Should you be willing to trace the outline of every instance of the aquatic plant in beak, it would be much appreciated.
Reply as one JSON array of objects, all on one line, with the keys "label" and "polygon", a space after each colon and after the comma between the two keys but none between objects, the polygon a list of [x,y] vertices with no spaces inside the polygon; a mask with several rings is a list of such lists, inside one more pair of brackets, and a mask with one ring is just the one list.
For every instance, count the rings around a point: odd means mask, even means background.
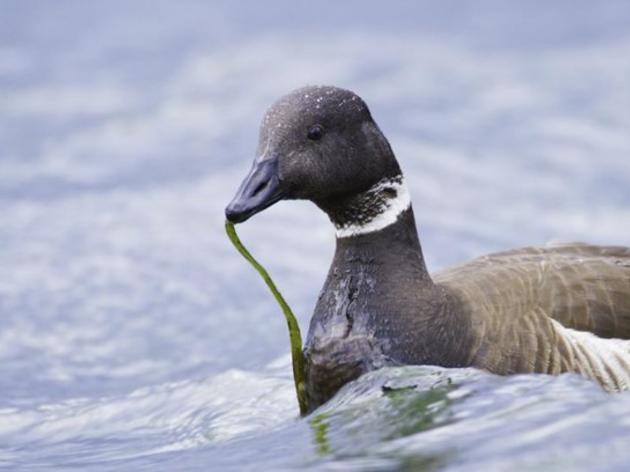
[{"label": "aquatic plant in beak", "polygon": [[301,416],[307,413],[307,404],[305,388],[304,359],[302,348],[302,340],[299,325],[295,316],[268,273],[264,268],[251,254],[244,246],[237,235],[234,223],[226,220],[225,227],[228,237],[238,251],[254,268],[260,275],[271,291],[274,297],[280,306],[287,322],[289,333],[292,361],[293,373],[296,392]]}]

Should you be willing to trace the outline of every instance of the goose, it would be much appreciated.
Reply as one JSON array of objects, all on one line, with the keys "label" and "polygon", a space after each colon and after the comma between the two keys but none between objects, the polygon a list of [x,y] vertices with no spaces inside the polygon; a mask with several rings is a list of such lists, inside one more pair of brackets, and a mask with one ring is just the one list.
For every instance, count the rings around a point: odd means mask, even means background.
[{"label": "goose", "polygon": [[433,365],[445,367],[473,367],[501,375],[528,373],[558,374],[572,372],[599,383],[606,391],[615,392],[630,388],[630,248],[572,243],[523,248],[491,254],[431,275],[426,267],[405,179],[387,139],[374,121],[365,102],[352,91],[330,86],[307,86],[287,94],[272,105],[263,117],[256,157],[252,167],[225,211],[227,220],[239,224],[280,200],[301,199],[312,201],[327,214],[336,232],[336,251],[312,316],[304,349],[307,399],[311,411],[331,398],[344,385],[368,371],[392,365]]}]

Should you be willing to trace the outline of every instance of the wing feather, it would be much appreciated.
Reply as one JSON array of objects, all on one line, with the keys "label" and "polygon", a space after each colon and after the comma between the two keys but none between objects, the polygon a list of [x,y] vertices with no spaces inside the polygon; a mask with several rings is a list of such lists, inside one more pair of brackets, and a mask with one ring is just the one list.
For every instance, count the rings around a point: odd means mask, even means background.
[{"label": "wing feather", "polygon": [[530,247],[492,254],[476,259],[467,264],[438,273],[433,277],[436,282],[458,289],[475,309],[485,311],[491,319],[487,323],[505,323],[504,316],[522,317],[533,311],[541,312],[568,328],[589,332],[603,338],[630,339],[630,248],[617,246],[596,246],[579,243],[552,244],[541,248]]}]

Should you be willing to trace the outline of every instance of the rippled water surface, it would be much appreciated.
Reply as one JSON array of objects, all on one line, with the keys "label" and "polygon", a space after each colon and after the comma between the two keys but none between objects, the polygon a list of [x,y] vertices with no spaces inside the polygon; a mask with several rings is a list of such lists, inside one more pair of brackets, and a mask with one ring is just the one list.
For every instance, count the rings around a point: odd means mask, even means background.
[{"label": "rippled water surface", "polygon": [[[335,84],[353,89],[366,99],[407,174],[428,265],[435,271],[488,252],[556,240],[582,240],[604,244],[630,245],[630,5],[626,2],[390,2],[383,8],[361,2],[165,2],[3,1],[0,25],[0,467],[9,470],[306,470],[627,470],[630,466],[630,394],[609,395],[574,375],[497,377],[479,371],[410,367],[374,372],[345,387],[333,400],[305,419],[298,418],[291,377],[285,321],[261,282],[228,243],[223,232],[223,210],[254,155],[259,120],[268,104],[285,92],[308,83]],[[306,328],[333,251],[333,235],[326,218],[306,202],[282,202],[239,228],[244,242],[266,264]]]}]

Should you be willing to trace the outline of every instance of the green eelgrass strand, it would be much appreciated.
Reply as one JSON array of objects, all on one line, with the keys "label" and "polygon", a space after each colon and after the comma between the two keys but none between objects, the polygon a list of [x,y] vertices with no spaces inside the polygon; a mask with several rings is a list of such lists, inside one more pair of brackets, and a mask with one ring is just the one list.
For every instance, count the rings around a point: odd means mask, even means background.
[{"label": "green eelgrass strand", "polygon": [[307,405],[305,385],[304,360],[302,349],[302,340],[298,322],[292,311],[272,280],[268,273],[263,267],[249,252],[240,241],[233,223],[226,221],[225,226],[226,232],[232,243],[239,252],[254,268],[260,275],[271,291],[274,297],[280,306],[287,322],[291,347],[293,374],[298,402],[301,416],[307,413]]}]

